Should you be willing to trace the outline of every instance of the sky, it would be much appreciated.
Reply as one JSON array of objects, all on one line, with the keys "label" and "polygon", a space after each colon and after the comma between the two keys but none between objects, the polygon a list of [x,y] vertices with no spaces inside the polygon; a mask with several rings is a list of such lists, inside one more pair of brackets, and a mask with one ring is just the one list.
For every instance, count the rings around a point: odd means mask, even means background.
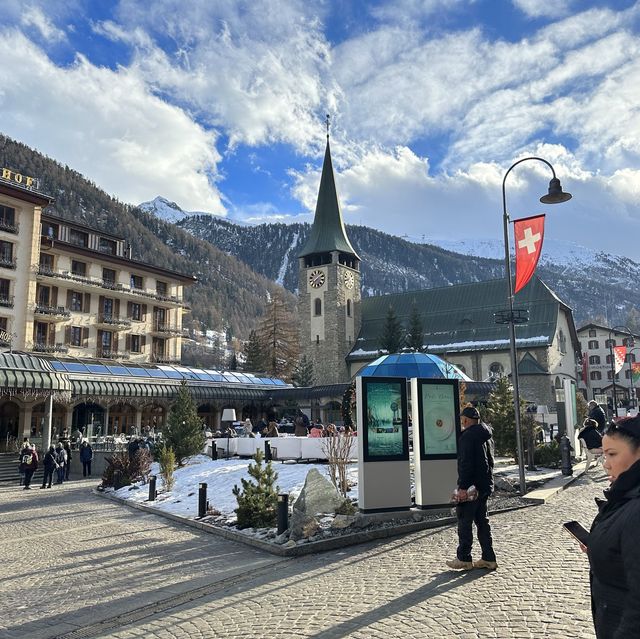
[{"label": "sky", "polygon": [[640,259],[640,0],[554,0],[340,0],[153,0],[0,0],[0,131],[77,170],[122,202],[136,204],[163,196],[188,211],[204,211],[247,223],[312,221],[326,139],[325,116],[330,115],[332,156],[344,219],[416,241],[502,238],[502,181],[515,161],[534,155],[550,162],[573,200],[560,205],[540,205],[552,174],[546,163],[531,159],[512,169],[506,180],[507,205],[512,219],[546,212],[546,236]]}]

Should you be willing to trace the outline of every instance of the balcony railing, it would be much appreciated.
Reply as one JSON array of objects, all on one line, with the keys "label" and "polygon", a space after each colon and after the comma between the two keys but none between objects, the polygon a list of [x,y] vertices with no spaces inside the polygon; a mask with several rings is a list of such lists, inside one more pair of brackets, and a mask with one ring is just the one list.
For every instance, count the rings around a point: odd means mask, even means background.
[{"label": "balcony railing", "polygon": [[14,258],[9,258],[0,256],[0,267],[11,269],[16,269],[16,259]]},{"label": "balcony railing", "polygon": [[130,353],[127,351],[118,351],[106,349],[99,348],[96,352],[96,357],[104,359],[124,360],[130,358]]},{"label": "balcony railing", "polygon": [[68,353],[68,348],[65,344],[61,343],[57,343],[49,344],[41,342],[34,342],[32,345],[31,350],[35,352],[46,353]]},{"label": "balcony railing", "polygon": [[76,281],[88,285],[129,294],[130,295],[176,304],[188,309],[191,307],[181,298],[133,287],[128,287],[121,283],[111,280],[107,280],[99,278],[93,278],[78,274],[71,273],[68,271],[57,271],[45,266],[35,266],[34,268],[38,275]]},{"label": "balcony railing", "polygon": [[12,295],[0,294],[0,307],[13,308],[14,306],[14,296]]},{"label": "balcony railing", "polygon": [[14,234],[18,234],[19,230],[19,225],[17,222],[13,223],[0,219],[0,230]]},{"label": "balcony railing", "polygon": [[180,363],[180,358],[163,354],[157,354],[153,353],[151,357],[151,361],[155,363],[170,364],[176,363]]},{"label": "balcony railing", "polygon": [[70,317],[71,313],[63,306],[53,306],[41,304],[36,304],[35,313],[59,317]]},{"label": "balcony railing", "polygon": [[127,318],[124,318],[113,315],[113,314],[102,313],[98,315],[98,323],[105,324],[112,326],[131,327],[131,320]]},{"label": "balcony railing", "polygon": [[153,326],[152,331],[158,333],[174,335],[179,335],[183,336],[186,332],[182,329],[168,323],[158,322],[154,322]]}]

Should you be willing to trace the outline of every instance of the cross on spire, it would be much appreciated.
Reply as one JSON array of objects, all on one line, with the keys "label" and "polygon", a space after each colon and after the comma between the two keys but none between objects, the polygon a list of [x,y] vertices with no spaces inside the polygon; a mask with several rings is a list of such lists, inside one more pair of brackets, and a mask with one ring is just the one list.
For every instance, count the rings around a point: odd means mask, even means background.
[{"label": "cross on spire", "polygon": [[326,123],[327,139],[329,139],[330,120],[330,115],[328,114],[326,114]]}]

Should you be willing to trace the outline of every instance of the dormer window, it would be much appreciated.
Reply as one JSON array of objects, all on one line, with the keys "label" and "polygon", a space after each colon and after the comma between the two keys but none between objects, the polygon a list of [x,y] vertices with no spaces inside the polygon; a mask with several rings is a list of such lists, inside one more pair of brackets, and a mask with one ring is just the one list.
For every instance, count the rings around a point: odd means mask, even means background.
[{"label": "dormer window", "polygon": [[88,233],[72,228],[69,232],[69,242],[72,244],[83,247],[88,247]]},{"label": "dormer window", "polygon": [[112,255],[116,255],[116,242],[112,240],[102,237],[99,238],[98,250],[101,252]]}]

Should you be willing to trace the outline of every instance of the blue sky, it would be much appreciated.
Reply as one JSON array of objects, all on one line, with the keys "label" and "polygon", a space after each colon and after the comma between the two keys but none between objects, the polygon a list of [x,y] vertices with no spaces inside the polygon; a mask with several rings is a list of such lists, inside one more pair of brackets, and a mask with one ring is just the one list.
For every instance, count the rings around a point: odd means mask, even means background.
[{"label": "blue sky", "polygon": [[310,220],[314,209],[325,140],[324,115],[331,114],[333,158],[345,221],[420,240],[501,237],[501,184],[505,172],[515,160],[534,154],[550,161],[574,199],[560,206],[547,208],[537,203],[551,176],[543,163],[525,162],[510,173],[506,193],[512,218],[547,212],[547,236],[640,259],[640,2],[621,0],[608,2],[565,0],[398,0],[394,2],[273,0],[234,1],[224,0],[130,0],[110,1],[3,0],[0,27],[0,131],[78,170],[118,199],[136,204],[162,195],[187,210],[208,212],[250,222]]}]

